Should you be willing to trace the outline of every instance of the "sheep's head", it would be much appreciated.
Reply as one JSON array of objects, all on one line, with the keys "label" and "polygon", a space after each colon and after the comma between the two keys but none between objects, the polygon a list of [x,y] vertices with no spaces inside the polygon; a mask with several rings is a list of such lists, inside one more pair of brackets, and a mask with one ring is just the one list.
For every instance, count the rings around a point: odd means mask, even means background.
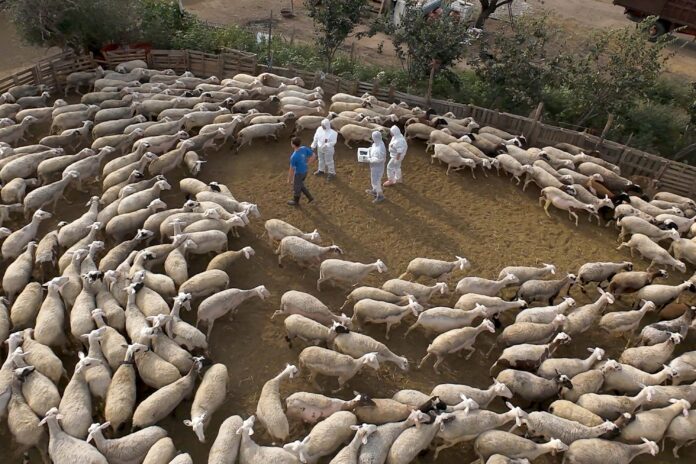
[{"label": "sheep's head", "polygon": [[605,354],[605,350],[601,348],[597,347],[595,348],[588,348],[588,350],[591,354],[591,357],[593,357],[598,361],[602,360]]},{"label": "sheep's head", "polygon": [[471,266],[470,262],[466,258],[458,256],[455,256],[456,260],[454,263],[456,268],[457,268],[462,271],[469,269]]},{"label": "sheep's head", "polygon": [[184,420],[183,423],[187,426],[192,428],[197,437],[200,442],[204,443],[205,441],[204,429],[206,421],[207,416],[208,412],[204,412],[199,416],[195,417],[190,420]]},{"label": "sheep's head", "polygon": [[642,442],[647,446],[648,451],[652,456],[656,456],[659,452],[659,448],[658,444],[653,441],[651,441],[644,437],[641,437]]},{"label": "sheep's head", "polygon": [[244,255],[245,259],[249,259],[253,256],[255,255],[255,251],[252,247],[248,246],[240,250],[240,252]]},{"label": "sheep's head", "polygon": [[254,434],[253,428],[255,420],[255,416],[251,415],[248,419],[244,420],[242,425],[236,432],[236,434],[241,435],[245,433],[246,433],[250,436]]},{"label": "sheep's head", "polygon": [[600,369],[603,374],[614,371],[620,371],[623,369],[622,368],[621,364],[616,361],[612,359],[608,359]]},{"label": "sheep's head", "polygon": [[383,273],[388,271],[388,269],[387,267],[382,260],[378,259],[375,263],[378,273]]},{"label": "sheep's head", "polygon": [[564,332],[561,332],[555,336],[554,341],[564,344],[570,343],[572,339],[569,335]]},{"label": "sheep's head", "polygon": [[270,297],[270,293],[266,288],[265,286],[261,285],[256,287],[255,286],[254,290],[259,298],[262,300],[264,300],[269,297]]},{"label": "sheep's head", "polygon": [[683,340],[683,338],[681,334],[677,333],[672,333],[669,338],[668,340],[670,344],[676,345],[682,342]]}]

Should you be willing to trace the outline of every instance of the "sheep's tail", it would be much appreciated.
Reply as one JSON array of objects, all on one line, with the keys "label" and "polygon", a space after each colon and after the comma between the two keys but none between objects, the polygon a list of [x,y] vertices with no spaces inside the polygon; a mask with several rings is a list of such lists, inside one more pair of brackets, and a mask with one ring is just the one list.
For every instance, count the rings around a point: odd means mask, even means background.
[{"label": "sheep's tail", "polygon": [[400,280],[404,280],[405,277],[409,276],[410,272],[407,270],[406,272],[402,273],[399,277]]}]

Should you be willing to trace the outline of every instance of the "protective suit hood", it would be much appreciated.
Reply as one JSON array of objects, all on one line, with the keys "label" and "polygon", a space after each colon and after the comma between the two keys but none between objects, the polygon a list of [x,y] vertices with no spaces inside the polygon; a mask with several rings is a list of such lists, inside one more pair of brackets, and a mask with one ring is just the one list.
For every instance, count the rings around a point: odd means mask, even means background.
[{"label": "protective suit hood", "polygon": [[321,127],[326,130],[330,130],[331,129],[330,122],[328,119],[323,119],[321,122]]}]

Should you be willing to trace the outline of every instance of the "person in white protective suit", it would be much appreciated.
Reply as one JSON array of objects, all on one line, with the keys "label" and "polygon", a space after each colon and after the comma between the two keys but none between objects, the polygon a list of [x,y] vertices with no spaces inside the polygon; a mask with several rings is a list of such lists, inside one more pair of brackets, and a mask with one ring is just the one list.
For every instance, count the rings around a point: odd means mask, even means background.
[{"label": "person in white protective suit", "polygon": [[402,178],[401,164],[406,154],[408,147],[406,139],[402,134],[398,126],[394,125],[390,129],[392,137],[389,144],[389,148],[390,160],[387,166],[387,175],[388,179],[384,184],[384,186],[390,186],[403,181]]},{"label": "person in white protective suit", "polygon": [[318,158],[318,170],[313,174],[320,176],[327,174],[327,182],[334,178],[336,174],[334,160],[335,145],[337,142],[337,132],[331,128],[330,122],[327,118],[321,121],[321,126],[316,130],[311,148],[316,151]]},{"label": "person in white protective suit", "polygon": [[375,197],[372,203],[378,203],[384,201],[384,196],[382,190],[382,184],[381,180],[384,174],[386,157],[386,148],[382,139],[382,134],[378,131],[374,131],[372,134],[373,143],[368,152],[368,158],[370,167],[371,181],[371,189],[367,189],[366,192],[369,193]]}]

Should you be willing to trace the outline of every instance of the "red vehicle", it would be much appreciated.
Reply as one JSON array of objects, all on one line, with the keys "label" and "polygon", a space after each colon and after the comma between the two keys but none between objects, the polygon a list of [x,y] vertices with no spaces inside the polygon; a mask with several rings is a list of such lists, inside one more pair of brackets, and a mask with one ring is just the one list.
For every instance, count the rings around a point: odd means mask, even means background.
[{"label": "red vehicle", "polygon": [[653,40],[666,33],[685,26],[685,29],[679,32],[696,35],[696,0],[613,0],[613,3],[624,7],[626,16],[633,21],[639,22],[649,16],[656,16],[660,18],[650,32]]}]

